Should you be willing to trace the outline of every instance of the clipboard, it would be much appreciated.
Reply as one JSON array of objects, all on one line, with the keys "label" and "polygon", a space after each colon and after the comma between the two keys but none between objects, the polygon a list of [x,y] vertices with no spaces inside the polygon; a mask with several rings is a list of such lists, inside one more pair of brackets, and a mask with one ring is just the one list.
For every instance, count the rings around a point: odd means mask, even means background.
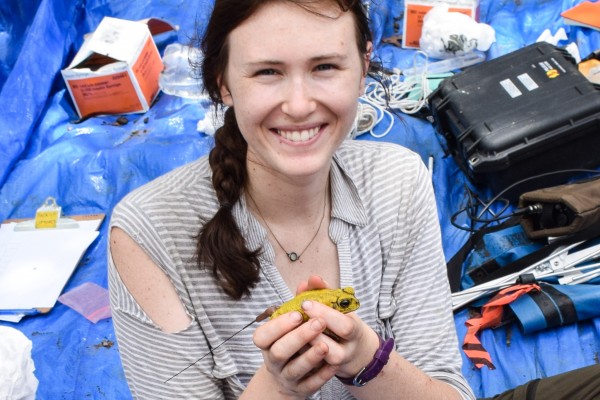
[{"label": "clipboard", "polygon": [[99,234],[98,230],[106,214],[73,215],[65,219],[54,228],[35,229],[33,219],[12,219],[4,221],[0,226],[0,320],[11,322],[19,322],[24,316],[50,312],[66,284],[90,245],[95,241]]},{"label": "clipboard", "polygon": [[[58,219],[57,226],[56,228],[46,228],[49,229],[72,229],[79,228],[80,226],[79,222],[92,221],[97,223],[96,231],[99,228],[105,217],[105,213],[98,213],[96,214],[77,215],[66,217],[62,217]],[[2,225],[13,223],[17,224],[18,228],[16,227],[15,231],[24,231],[36,229],[34,219],[21,218],[19,219],[9,219],[2,222]]]}]

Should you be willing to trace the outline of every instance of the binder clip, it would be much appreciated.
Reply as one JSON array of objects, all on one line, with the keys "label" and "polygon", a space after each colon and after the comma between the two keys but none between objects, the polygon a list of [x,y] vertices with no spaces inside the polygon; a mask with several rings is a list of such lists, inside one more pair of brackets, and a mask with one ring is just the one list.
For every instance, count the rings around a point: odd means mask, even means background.
[{"label": "binder clip", "polygon": [[61,207],[57,204],[56,199],[52,197],[48,197],[40,207],[36,211],[35,219],[17,223],[14,229],[16,231],[21,231],[43,229],[69,229],[78,228],[79,224],[73,219],[61,217]]}]

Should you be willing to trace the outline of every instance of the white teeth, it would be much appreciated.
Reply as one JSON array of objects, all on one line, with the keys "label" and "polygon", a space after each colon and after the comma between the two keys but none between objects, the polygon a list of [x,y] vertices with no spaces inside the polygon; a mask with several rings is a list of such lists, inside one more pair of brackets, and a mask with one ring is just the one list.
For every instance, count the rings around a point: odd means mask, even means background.
[{"label": "white teeth", "polygon": [[290,131],[278,130],[278,134],[287,140],[295,142],[302,142],[307,141],[313,138],[318,132],[319,128],[315,126],[315,128],[305,130],[297,131]]}]

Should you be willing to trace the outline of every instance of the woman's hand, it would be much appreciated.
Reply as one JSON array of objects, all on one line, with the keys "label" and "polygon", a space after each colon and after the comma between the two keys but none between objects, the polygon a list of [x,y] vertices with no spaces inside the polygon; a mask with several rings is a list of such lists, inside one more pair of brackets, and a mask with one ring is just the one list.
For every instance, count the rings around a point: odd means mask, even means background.
[{"label": "woman's hand", "polygon": [[[352,313],[344,314],[316,301],[305,301],[302,306],[304,311],[310,318],[306,323],[302,323],[302,315],[298,312],[290,312],[269,321],[255,330],[254,342],[262,351],[265,364],[262,371],[272,385],[276,386],[281,396],[292,398],[305,398],[318,390],[336,374],[346,377],[354,376],[366,365],[370,362],[379,345],[379,339],[373,330]],[[305,282],[298,285],[297,294],[308,290],[329,288],[329,286],[321,277],[313,275]]]},{"label": "woman's hand", "polygon": [[302,324],[302,315],[295,311],[283,315],[269,321],[258,328],[254,334],[254,342],[262,351],[265,364],[267,379],[277,387],[280,395],[292,398],[304,398],[315,392],[334,376],[336,370],[323,361],[329,352],[327,344],[322,341],[311,344],[326,328],[325,321],[318,317]]},{"label": "woman's hand", "polygon": [[[318,390],[329,380],[334,376],[336,370],[327,364],[324,359],[329,351],[327,344],[322,341],[311,344],[326,328],[325,321],[321,318],[314,318],[306,323],[302,323],[302,315],[298,312],[291,312],[269,321],[256,329],[253,339],[255,344],[262,350],[265,364],[261,369],[270,381],[276,385],[281,396],[305,398]],[[309,290],[328,288],[328,284],[319,276],[313,275],[297,286],[296,294]]]},{"label": "woman's hand", "polygon": [[316,301],[305,301],[302,305],[303,310],[310,318],[309,322],[315,319],[325,321],[328,332],[319,335],[311,341],[311,345],[325,344],[329,350],[323,360],[336,370],[335,374],[344,377],[353,377],[364,367],[370,363],[379,346],[379,338],[375,332],[354,313],[344,314]]},{"label": "woman's hand", "polygon": [[[329,349],[325,361],[337,370],[336,374],[345,377],[355,376],[362,368],[370,363],[379,346],[379,339],[375,332],[354,314],[342,314],[337,311],[318,302],[308,301],[303,303],[303,308],[307,315],[312,318],[324,318],[330,335],[321,335],[314,340],[312,344],[325,343]],[[328,284],[319,276],[311,275],[308,280],[298,285],[297,294],[307,290],[330,288]]]}]

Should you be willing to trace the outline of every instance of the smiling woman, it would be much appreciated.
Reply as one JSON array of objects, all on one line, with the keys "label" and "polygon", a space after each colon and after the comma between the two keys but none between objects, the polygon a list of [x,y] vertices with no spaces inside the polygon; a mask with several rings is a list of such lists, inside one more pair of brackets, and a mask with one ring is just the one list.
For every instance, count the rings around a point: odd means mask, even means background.
[{"label": "smiling woman", "polygon": [[[319,175],[322,181],[327,176],[332,155],[351,130],[356,114],[358,98],[363,90],[370,46],[365,55],[359,52],[352,15],[338,10],[325,9],[322,15],[307,12],[296,5],[283,2],[261,9],[230,33],[228,66],[221,80],[220,94],[224,104],[234,108],[239,128],[248,145],[247,159],[256,166],[256,171],[264,168],[267,175],[279,174],[289,176]],[[303,27],[306,33],[298,35],[298,27]],[[336,40],[324,41],[324,37],[336,38]]]},{"label": "smiling woman", "polygon": [[[472,394],[460,372],[461,362],[454,328],[434,197],[428,173],[419,156],[398,145],[347,141],[355,120],[359,96],[363,93],[372,47],[367,18],[360,1],[348,0],[217,0],[201,45],[204,55],[202,67],[203,84],[216,107],[226,107],[224,125],[215,133],[215,146],[209,155],[170,173],[129,194],[115,209],[111,220],[109,273],[113,316],[125,372],[135,398],[254,399],[273,393],[276,398],[367,399],[472,399]],[[302,313],[295,310],[264,322],[254,330],[239,331],[269,306],[282,303],[309,289],[352,287],[361,305],[352,312],[309,300],[302,302]]]}]

